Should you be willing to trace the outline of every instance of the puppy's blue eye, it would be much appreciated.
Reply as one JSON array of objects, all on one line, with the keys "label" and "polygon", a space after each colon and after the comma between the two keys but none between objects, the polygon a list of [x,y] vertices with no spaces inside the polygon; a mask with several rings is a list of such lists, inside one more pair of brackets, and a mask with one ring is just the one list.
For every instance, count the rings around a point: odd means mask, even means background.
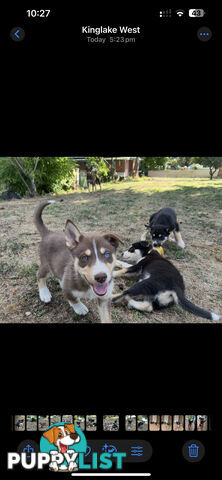
[{"label": "puppy's blue eye", "polygon": [[105,258],[110,258],[110,253],[109,252],[105,252],[105,255],[104,253]]},{"label": "puppy's blue eye", "polygon": [[81,261],[86,262],[88,261],[88,256],[86,255],[84,255],[81,257]]}]

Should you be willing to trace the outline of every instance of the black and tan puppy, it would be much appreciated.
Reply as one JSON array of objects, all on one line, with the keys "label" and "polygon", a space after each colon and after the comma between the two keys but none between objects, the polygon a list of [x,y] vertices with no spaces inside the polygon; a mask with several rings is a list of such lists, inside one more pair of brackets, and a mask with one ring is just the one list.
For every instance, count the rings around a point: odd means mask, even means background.
[{"label": "black and tan puppy", "polygon": [[[138,260],[136,264],[114,272],[114,277],[119,277],[123,275],[137,275],[139,281],[134,285],[120,294],[115,295],[112,300],[114,302],[118,301],[125,297],[128,302],[128,306],[137,310],[151,312],[154,307],[160,308],[170,306],[174,304],[179,304],[185,310],[198,316],[215,321],[221,319],[217,314],[209,312],[195,305],[185,297],[185,288],[182,276],[175,266],[168,260],[161,255],[146,242],[142,241],[132,245],[128,251],[128,259]],[[142,296],[144,300],[138,301],[133,299],[138,296]],[[138,261],[139,251],[141,260]]]},{"label": "black and tan puppy", "polygon": [[119,236],[113,233],[102,234],[98,233],[85,234],[80,232],[78,228],[68,219],[65,228],[65,233],[59,233],[50,231],[44,224],[41,216],[43,209],[54,201],[47,201],[40,204],[37,208],[34,216],[35,224],[42,238],[40,245],[40,256],[41,264],[37,276],[40,300],[46,303],[51,302],[51,294],[46,283],[47,277],[51,272],[59,281],[65,298],[73,309],[79,315],[86,315],[88,311],[87,307],[80,301],[84,298],[90,300],[97,299],[100,318],[102,322],[111,322],[110,306],[113,287],[113,272],[116,261],[116,251],[118,244],[122,241]]},{"label": "black and tan puppy", "polygon": [[172,208],[166,207],[151,215],[148,225],[145,225],[146,228],[150,230],[153,246],[160,246],[168,239],[171,232],[173,232],[177,243],[180,248],[186,248],[182,238],[179,228],[175,211]]}]

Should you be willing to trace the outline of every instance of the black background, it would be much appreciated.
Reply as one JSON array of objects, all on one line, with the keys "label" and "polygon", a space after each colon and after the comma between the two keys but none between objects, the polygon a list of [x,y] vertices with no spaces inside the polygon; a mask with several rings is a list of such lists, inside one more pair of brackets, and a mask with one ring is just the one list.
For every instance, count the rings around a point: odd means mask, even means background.
[{"label": "black background", "polygon": [[[148,155],[221,155],[221,126],[218,118],[221,114],[220,57],[222,39],[220,11],[206,6],[208,16],[203,20],[183,19],[159,20],[157,7],[148,11],[147,6],[122,4],[122,10],[112,2],[91,5],[81,2],[77,11],[75,6],[52,8],[52,17],[43,21],[27,20],[24,14],[26,7],[10,7],[2,11],[0,36],[2,48],[1,63],[1,155]],[[213,415],[214,427],[212,431],[203,435],[208,454],[202,464],[188,464],[181,457],[180,449],[187,434],[161,434],[150,441],[156,445],[156,460],[152,467],[153,478],[163,478],[163,474],[176,478],[195,478],[209,474],[218,462],[220,431],[220,414],[219,393],[221,362],[221,325],[9,325],[0,325],[1,344],[2,398],[1,414],[8,441],[3,440],[2,452],[8,451],[20,441],[20,434],[10,434],[10,413],[68,413],[76,411],[101,414],[114,413],[204,413]],[[86,25],[121,24],[142,25],[142,37],[135,45],[107,47],[91,46],[80,40],[80,27]],[[201,24],[211,27],[214,37],[207,43],[201,43],[195,34]],[[25,28],[26,38],[22,43],[13,42],[8,35],[14,26]],[[64,347],[64,357],[57,354],[57,345]],[[2,456],[2,469],[6,468],[6,459]],[[81,336],[84,340],[80,345],[76,339]]]}]

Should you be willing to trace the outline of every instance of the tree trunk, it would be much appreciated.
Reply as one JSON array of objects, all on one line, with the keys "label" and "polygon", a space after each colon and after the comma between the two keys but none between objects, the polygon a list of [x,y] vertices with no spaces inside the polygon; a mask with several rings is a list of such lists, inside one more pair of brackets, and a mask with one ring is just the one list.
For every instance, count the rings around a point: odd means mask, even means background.
[{"label": "tree trunk", "polygon": [[32,196],[35,197],[39,196],[38,192],[37,191],[34,178],[30,178],[30,180],[32,188]]},{"label": "tree trunk", "polygon": [[9,160],[11,164],[17,172],[21,179],[27,189],[30,196],[32,196],[32,192],[31,192],[30,188],[25,180],[22,175],[19,169],[20,168],[16,166],[10,158]]}]

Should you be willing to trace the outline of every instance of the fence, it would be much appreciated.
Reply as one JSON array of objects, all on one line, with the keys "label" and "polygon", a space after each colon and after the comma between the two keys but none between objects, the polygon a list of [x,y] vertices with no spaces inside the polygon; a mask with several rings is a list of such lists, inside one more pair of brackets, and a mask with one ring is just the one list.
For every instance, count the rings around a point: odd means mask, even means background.
[{"label": "fence", "polygon": [[[148,176],[151,177],[181,178],[210,178],[209,173],[209,169],[200,169],[194,170],[186,169],[184,170],[149,170],[148,172]],[[218,169],[215,173],[213,178],[216,178],[219,170]]]}]

